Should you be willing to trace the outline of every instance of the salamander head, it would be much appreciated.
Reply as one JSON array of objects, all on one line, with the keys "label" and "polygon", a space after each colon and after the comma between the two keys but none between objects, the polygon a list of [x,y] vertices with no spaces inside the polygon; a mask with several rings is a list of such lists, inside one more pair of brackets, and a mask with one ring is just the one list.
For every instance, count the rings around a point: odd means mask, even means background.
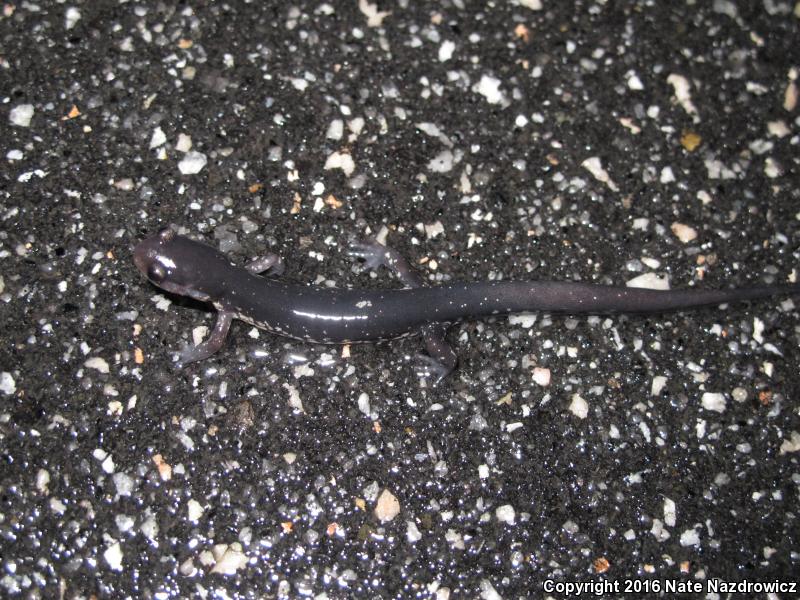
[{"label": "salamander head", "polygon": [[134,249],[133,258],[135,265],[142,274],[155,285],[171,293],[188,296],[201,301],[210,301],[222,295],[223,287],[221,279],[215,275],[222,273],[231,266],[230,262],[218,251],[210,246],[179,235],[172,228],[162,228],[158,233],[139,242]]}]

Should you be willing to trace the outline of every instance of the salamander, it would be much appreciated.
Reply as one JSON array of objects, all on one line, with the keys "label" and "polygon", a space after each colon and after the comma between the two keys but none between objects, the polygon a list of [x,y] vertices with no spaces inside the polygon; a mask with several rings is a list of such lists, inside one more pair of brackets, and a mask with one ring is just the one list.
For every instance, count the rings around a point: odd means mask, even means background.
[{"label": "salamander", "polygon": [[428,354],[418,356],[418,373],[440,381],[455,369],[458,357],[443,338],[447,325],[458,320],[536,311],[582,314],[624,313],[655,313],[735,302],[759,300],[783,294],[800,294],[800,285],[770,285],[732,289],[706,290],[692,289],[658,290],[558,281],[505,281],[463,282],[427,287],[420,276],[399,253],[372,240],[353,244],[348,253],[363,261],[368,269],[387,267],[400,279],[404,288],[379,290],[334,288],[288,283],[277,278],[284,270],[283,260],[274,253],[258,258],[240,268],[215,248],[178,234],[169,226],[138,243],[133,254],[135,266],[150,282],[169,292],[212,304],[217,311],[217,321],[206,341],[178,353],[178,366],[208,358],[223,346],[233,320],[238,319],[270,332],[314,343],[335,344],[382,341],[416,333],[422,334]]}]

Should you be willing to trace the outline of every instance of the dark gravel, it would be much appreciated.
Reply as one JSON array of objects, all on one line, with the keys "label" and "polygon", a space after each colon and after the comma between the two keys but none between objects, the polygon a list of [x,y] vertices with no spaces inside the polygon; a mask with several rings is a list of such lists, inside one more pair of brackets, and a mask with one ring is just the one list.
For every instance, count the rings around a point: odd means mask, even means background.
[{"label": "dark gravel", "polygon": [[[0,74],[3,169],[0,173],[0,558],[0,596],[28,598],[516,598],[545,596],[545,582],[630,582],[662,595],[668,582],[695,582],[732,581],[789,581],[799,573],[800,313],[791,299],[660,316],[547,316],[460,323],[449,330],[461,367],[447,383],[433,388],[412,372],[417,338],[341,350],[278,338],[237,324],[223,353],[178,372],[172,353],[214,318],[204,307],[161,294],[134,270],[130,246],[165,223],[222,248],[238,264],[269,251],[284,255],[292,281],[350,286],[397,286],[388,273],[366,274],[345,252],[350,241],[378,233],[413,260],[431,281],[526,278],[623,283],[646,273],[669,278],[671,287],[716,287],[794,281],[800,261],[800,120],[795,106],[800,6],[787,1],[644,2],[538,2],[380,1],[370,23],[368,2],[138,2],[5,3],[0,24]],[[374,512],[380,496],[400,504],[396,517],[382,522]]]}]

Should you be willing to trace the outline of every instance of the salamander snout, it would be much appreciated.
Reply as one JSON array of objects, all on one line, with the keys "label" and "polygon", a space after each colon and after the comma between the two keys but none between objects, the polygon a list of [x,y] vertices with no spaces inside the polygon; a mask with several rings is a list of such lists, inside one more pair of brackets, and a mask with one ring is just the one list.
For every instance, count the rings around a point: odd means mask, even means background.
[{"label": "salamander snout", "polygon": [[146,276],[149,260],[147,254],[147,250],[145,245],[146,240],[137,244],[132,251],[134,264],[141,273]]},{"label": "salamander snout", "polygon": [[167,227],[161,229],[158,233],[143,240],[136,245],[133,251],[133,260],[138,270],[149,279],[157,284],[167,273],[161,274],[165,267],[169,267],[170,260],[164,260],[167,254],[166,251],[167,245],[175,238],[176,234],[173,229]]},{"label": "salamander snout", "polygon": [[198,300],[206,301],[221,294],[219,282],[215,273],[223,272],[230,264],[218,251],[207,245],[177,234],[174,229],[164,228],[154,235],[146,238],[137,244],[133,252],[133,260],[137,268],[147,279],[160,288],[175,294],[189,296]]}]

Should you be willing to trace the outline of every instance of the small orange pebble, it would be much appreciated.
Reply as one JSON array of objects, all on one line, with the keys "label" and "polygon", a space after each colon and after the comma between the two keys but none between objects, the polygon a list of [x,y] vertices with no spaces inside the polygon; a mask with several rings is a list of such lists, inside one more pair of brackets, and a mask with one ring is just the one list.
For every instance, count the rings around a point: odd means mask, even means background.
[{"label": "small orange pebble", "polygon": [[300,212],[301,205],[302,199],[299,193],[295,192],[293,200],[293,204],[290,210],[290,214],[296,214]]},{"label": "small orange pebble", "polygon": [[66,115],[62,117],[62,120],[68,120],[73,119],[81,115],[82,114],[75,104],[73,104],[70,110]]},{"label": "small orange pebble", "polygon": [[181,38],[178,42],[178,44],[179,48],[184,49],[188,49],[192,47],[193,45],[193,41],[189,39],[183,38]]},{"label": "small orange pebble", "polygon": [[171,479],[172,471],[172,466],[165,462],[161,454],[157,454],[152,457],[153,462],[157,467],[160,476],[163,481],[167,481]]},{"label": "small orange pebble", "polygon": [[343,202],[337,199],[333,194],[329,194],[324,200],[325,204],[333,208],[337,209],[343,206]]},{"label": "small orange pebble", "polygon": [[293,524],[291,521],[281,522],[281,526],[285,534],[291,533],[293,529]]},{"label": "small orange pebble", "polygon": [[360,498],[356,498],[355,500],[355,504],[361,511],[366,510],[366,503],[364,499]]},{"label": "small orange pebble", "polygon": [[520,23],[515,27],[514,32],[517,38],[522,39],[527,44],[530,40],[530,32],[528,28],[524,24]]},{"label": "small orange pebble", "polygon": [[596,573],[603,573],[607,572],[610,568],[610,564],[608,560],[604,557],[598,557],[593,561],[593,565]]},{"label": "small orange pebble", "polygon": [[326,532],[328,536],[332,536],[336,534],[338,528],[338,524],[335,522],[333,522],[328,525]]},{"label": "small orange pebble", "polygon": [[143,352],[140,347],[136,347],[134,350],[134,360],[135,364],[139,364],[139,365],[143,364],[144,360],[144,357]]},{"label": "small orange pebble", "polygon": [[680,141],[681,145],[689,152],[693,151],[701,144],[702,140],[701,136],[695,132],[688,130],[684,130],[681,136]]},{"label": "small orange pebble", "polygon": [[787,86],[784,93],[784,101],[783,108],[788,112],[792,112],[795,108],[797,104],[798,95],[798,90],[797,86],[793,80]]},{"label": "small orange pebble", "polygon": [[382,430],[382,427],[379,421],[374,421],[373,424],[373,431],[376,433],[380,434]]},{"label": "small orange pebble", "polygon": [[253,183],[255,184],[251,184],[248,188],[249,193],[255,193],[259,191],[263,188],[263,184],[261,183]]},{"label": "small orange pebble", "polygon": [[764,406],[768,406],[771,404],[772,396],[772,392],[769,390],[763,390],[758,393],[759,402]]}]

